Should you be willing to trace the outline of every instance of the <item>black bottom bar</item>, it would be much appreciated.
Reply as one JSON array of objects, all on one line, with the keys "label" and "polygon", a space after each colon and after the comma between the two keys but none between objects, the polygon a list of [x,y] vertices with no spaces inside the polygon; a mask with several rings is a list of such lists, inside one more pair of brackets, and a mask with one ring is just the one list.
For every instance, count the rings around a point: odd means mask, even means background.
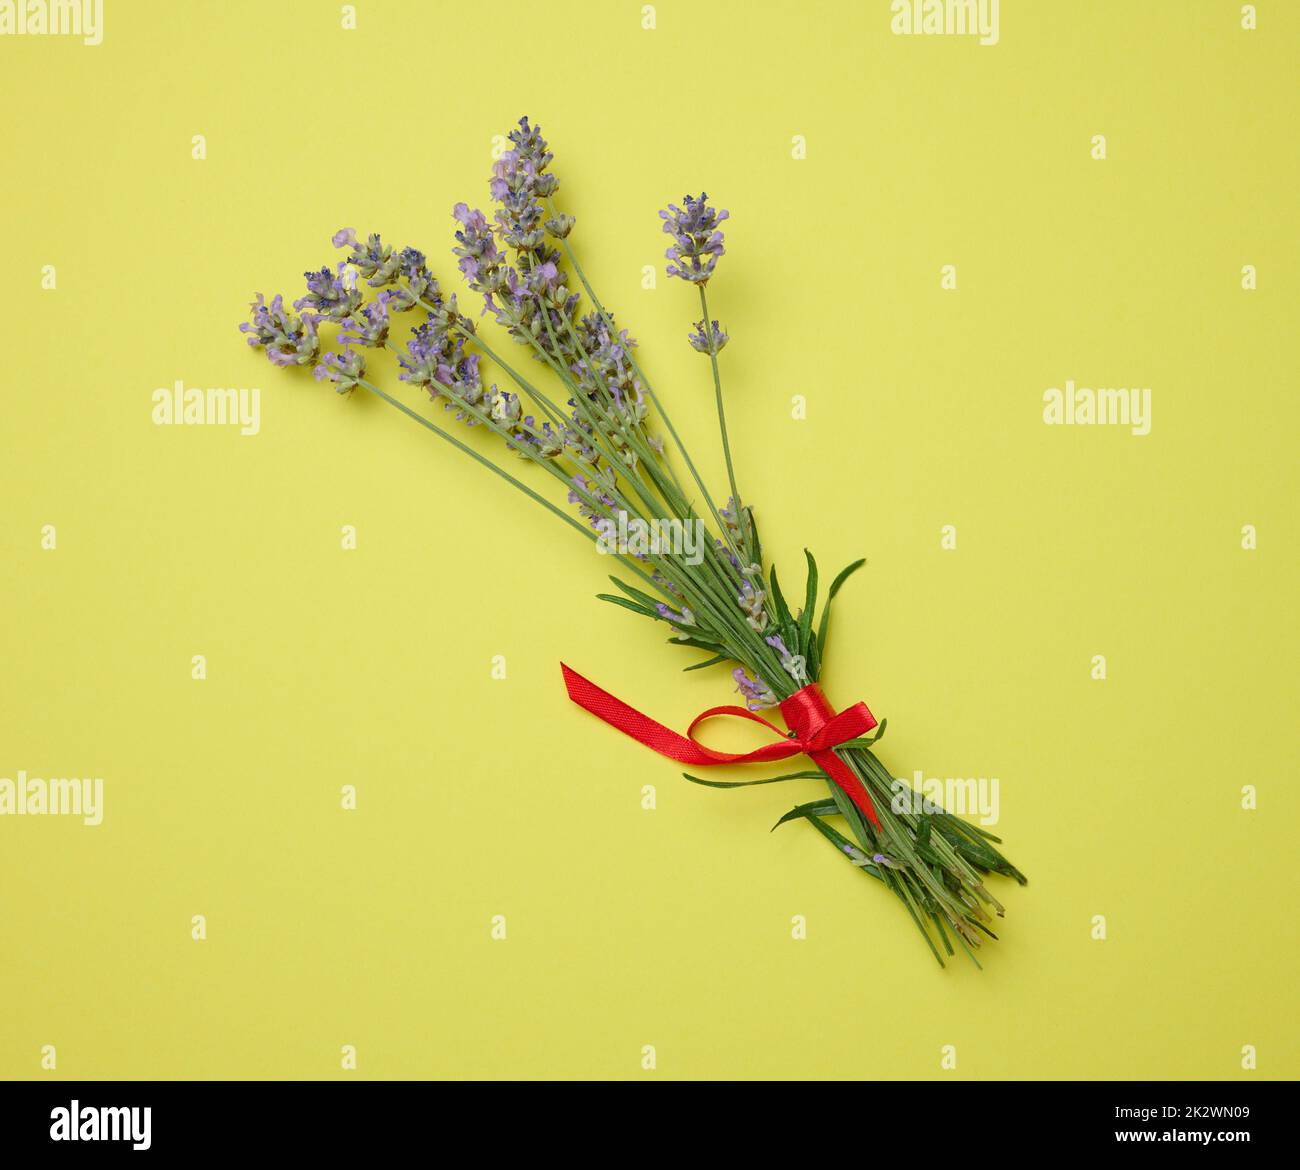
[{"label": "black bottom bar", "polygon": [[1294,1133],[1295,1082],[798,1082],[654,1082],[636,1082],[107,1082],[26,1081],[0,1084],[0,1154],[46,1155],[62,1150],[214,1154],[282,1151],[330,1156],[416,1150],[434,1153],[451,1141],[471,1141],[486,1155],[585,1152],[612,1157],[663,1147],[666,1155],[689,1148],[694,1160],[714,1150],[734,1165],[751,1150],[771,1154],[771,1141],[807,1143],[808,1160],[849,1158],[864,1146],[912,1146],[935,1157],[1004,1155],[1009,1152],[1090,1154],[1122,1146],[1234,1147],[1259,1153]]}]

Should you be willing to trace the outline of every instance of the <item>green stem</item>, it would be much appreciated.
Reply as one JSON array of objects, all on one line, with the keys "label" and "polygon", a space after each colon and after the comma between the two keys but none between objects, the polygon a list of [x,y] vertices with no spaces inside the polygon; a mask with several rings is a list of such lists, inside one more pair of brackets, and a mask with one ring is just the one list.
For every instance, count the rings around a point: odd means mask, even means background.
[{"label": "green stem", "polygon": [[698,288],[703,316],[702,327],[709,343],[709,353],[715,390],[715,397],[722,444],[736,521],[741,531],[747,550],[753,547],[752,535],[749,530],[749,521],[736,482],[726,422],[723,397],[712,322],[710,317],[704,283],[699,283]]}]

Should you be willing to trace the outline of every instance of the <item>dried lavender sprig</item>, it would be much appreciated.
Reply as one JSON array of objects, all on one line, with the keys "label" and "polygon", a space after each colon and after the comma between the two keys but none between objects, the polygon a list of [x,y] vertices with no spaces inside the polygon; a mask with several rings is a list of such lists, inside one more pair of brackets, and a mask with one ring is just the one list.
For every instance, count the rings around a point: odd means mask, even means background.
[{"label": "dried lavender sprig", "polygon": [[[739,508],[742,498],[737,487],[726,422],[717,356],[727,338],[723,333],[720,341],[714,330],[717,323],[710,318],[705,287],[714,274],[719,258],[725,253],[724,236],[719,225],[729,217],[729,212],[711,207],[705,192],[696,200],[688,194],[684,199],[684,209],[672,204],[658,213],[664,221],[663,230],[674,238],[674,243],[665,254],[673,262],[667,268],[667,274],[698,287],[703,317],[699,325],[701,344],[691,343],[710,356],[721,439],[732,497]],[[752,556],[752,535],[746,518],[743,529],[747,556]]]},{"label": "dried lavender sprig", "polygon": [[729,212],[711,207],[705,192],[697,200],[688,194],[684,199],[684,209],[672,204],[659,212],[665,234],[672,235],[674,242],[664,254],[671,262],[667,268],[668,275],[703,287],[712,276],[720,257],[725,254],[724,237],[718,225],[729,218]]},{"label": "dried lavender sprig", "polygon": [[252,347],[265,349],[268,359],[277,366],[305,365],[314,362],[320,349],[317,328],[317,318],[310,314],[304,314],[299,318],[283,308],[283,296],[277,295],[268,303],[262,293],[257,293],[254,302],[250,305],[253,321],[242,323],[239,327],[241,332],[248,334],[247,342]]}]

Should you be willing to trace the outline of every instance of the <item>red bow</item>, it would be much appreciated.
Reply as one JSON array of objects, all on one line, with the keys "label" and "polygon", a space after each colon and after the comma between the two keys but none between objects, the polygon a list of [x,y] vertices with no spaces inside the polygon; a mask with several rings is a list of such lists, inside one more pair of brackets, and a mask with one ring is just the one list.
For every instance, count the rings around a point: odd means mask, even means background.
[{"label": "red bow", "polygon": [[[693,719],[685,737],[642,714],[561,663],[565,683],[570,699],[602,720],[664,756],[694,766],[773,762],[806,753],[849,797],[878,831],[881,827],[868,792],[856,774],[831,750],[877,726],[877,721],[862,701],[837,714],[817,684],[809,684],[779,704],[781,713],[792,732],[792,737],[751,711],[737,706],[712,707]],[[718,714],[738,716],[766,726],[780,737],[778,741],[744,753],[727,753],[708,748],[694,737],[697,726]]]}]

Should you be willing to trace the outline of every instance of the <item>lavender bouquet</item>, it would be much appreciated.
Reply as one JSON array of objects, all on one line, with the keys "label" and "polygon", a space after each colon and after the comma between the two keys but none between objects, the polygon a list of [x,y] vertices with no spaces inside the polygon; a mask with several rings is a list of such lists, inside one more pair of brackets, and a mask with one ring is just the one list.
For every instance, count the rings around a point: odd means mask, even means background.
[{"label": "lavender bouquet", "polygon": [[[774,567],[765,567],[754,510],[739,488],[728,439],[719,361],[729,337],[709,309],[707,288],[725,251],[722,224],[729,218],[702,194],[659,212],[669,238],[667,275],[694,289],[700,316],[687,340],[710,364],[729,496],[716,504],[662,401],[637,361],[636,343],[595,294],[569,242],[575,219],[558,209],[551,153],[538,128],[522,118],[488,183],[494,216],[460,202],[455,208],[454,254],[462,277],[484,306],[468,315],[443,291],[421,252],[343,229],[332,238],[345,259],[306,274],[307,290],[288,311],[281,296],[256,298],[242,332],[278,366],[307,366],[341,393],[371,393],[499,476],[612,558],[621,568],[604,600],[669,627],[671,643],[704,656],[685,670],[727,665],[746,706],[708,711],[746,715],[779,706],[791,728],[776,744],[732,757],[669,731],[566,668],[566,682],[575,701],[664,755],[698,764],[768,761],[808,754],[818,767],[747,781],[688,780],[721,788],[821,779],[828,793],[789,809],[776,825],[805,820],[850,864],[897,896],[940,963],[959,945],[972,959],[1002,907],[983,882],[989,872],[1027,880],[993,845],[999,839],[928,801],[918,805],[880,762],[872,749],[884,731],[862,704],[836,715],[818,688],[834,596],[863,560],[837,574],[820,602],[818,566],[809,553],[802,607],[789,607]],[[518,474],[367,377],[367,350],[383,348],[396,354],[399,380],[426,392],[460,425],[482,428],[515,457]],[[477,327],[487,314],[531,360],[526,371],[507,361]],[[335,328],[338,351],[322,352],[322,329]],[[395,338],[403,315],[414,322],[401,344]]]}]

